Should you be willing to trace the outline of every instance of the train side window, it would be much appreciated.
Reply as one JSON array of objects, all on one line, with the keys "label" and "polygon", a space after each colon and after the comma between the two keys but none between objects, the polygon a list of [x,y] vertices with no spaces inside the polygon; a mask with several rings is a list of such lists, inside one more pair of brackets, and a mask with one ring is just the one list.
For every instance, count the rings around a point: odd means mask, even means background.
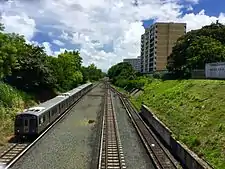
[{"label": "train side window", "polygon": [[41,123],[41,118],[39,118],[39,126]]},{"label": "train side window", "polygon": [[43,122],[45,122],[45,115],[43,115]]}]

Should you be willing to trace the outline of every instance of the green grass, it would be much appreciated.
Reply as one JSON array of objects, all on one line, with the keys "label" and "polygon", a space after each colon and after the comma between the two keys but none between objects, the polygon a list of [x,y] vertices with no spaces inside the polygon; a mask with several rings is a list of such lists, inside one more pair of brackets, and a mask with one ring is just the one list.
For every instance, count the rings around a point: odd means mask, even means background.
[{"label": "green grass", "polygon": [[182,142],[186,144],[189,148],[218,169],[225,169],[225,81],[215,80],[182,80],[180,81],[176,80],[166,81],[154,80],[153,82],[145,86],[144,91],[141,95],[136,98],[133,98],[132,101],[136,106],[140,108],[142,100],[149,107],[151,108],[158,117],[161,120],[172,130],[175,137]]},{"label": "green grass", "polygon": [[13,134],[13,120],[15,116],[16,113],[24,109],[25,108],[35,104],[32,97],[22,92],[15,89],[9,85],[0,82],[0,134],[0,146],[4,145],[7,141]]}]

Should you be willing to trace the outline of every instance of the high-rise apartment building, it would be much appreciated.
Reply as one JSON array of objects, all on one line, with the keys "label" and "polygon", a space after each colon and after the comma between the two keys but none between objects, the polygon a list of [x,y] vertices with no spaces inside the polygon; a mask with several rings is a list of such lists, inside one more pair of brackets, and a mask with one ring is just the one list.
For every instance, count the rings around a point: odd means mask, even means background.
[{"label": "high-rise apartment building", "polygon": [[179,37],[180,37],[186,33],[186,23],[166,23],[160,22],[162,23],[156,23],[149,27],[149,28],[145,29],[145,33],[141,36],[141,72],[144,73],[151,73],[155,71],[161,71],[166,70],[167,61],[167,57],[171,54],[172,50],[172,48]]},{"label": "high-rise apartment building", "polygon": [[141,60],[139,55],[137,58],[131,58],[123,59],[123,63],[124,62],[130,63],[135,70],[139,72],[141,71]]}]

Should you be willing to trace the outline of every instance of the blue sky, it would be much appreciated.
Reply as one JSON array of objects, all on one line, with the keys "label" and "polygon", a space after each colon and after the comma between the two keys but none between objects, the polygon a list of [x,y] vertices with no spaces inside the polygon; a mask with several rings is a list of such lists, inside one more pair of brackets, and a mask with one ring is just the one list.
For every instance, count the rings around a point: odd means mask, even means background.
[{"label": "blue sky", "polygon": [[35,1],[20,0],[5,2],[0,4],[0,9],[2,16],[2,21],[6,26],[5,32],[15,32],[24,35],[28,43],[33,43],[44,46],[48,54],[56,57],[61,51],[74,49],[79,50],[82,57],[84,66],[94,63],[101,69],[106,70],[112,65],[121,61],[125,58],[130,58],[137,57],[140,52],[140,36],[144,33],[144,29],[156,21],[181,22],[186,22],[188,31],[194,29],[198,29],[219,19],[220,22],[225,23],[224,9],[225,1],[219,0],[211,1],[213,0],[138,0],[138,5],[134,6],[131,0],[116,0],[112,1],[94,0],[78,0],[74,1],[64,0],[39,0]]}]

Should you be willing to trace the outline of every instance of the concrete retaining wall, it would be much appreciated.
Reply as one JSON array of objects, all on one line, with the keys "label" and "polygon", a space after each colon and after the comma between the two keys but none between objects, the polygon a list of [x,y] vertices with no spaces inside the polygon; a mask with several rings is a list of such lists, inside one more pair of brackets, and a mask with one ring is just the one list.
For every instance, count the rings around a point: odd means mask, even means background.
[{"label": "concrete retaining wall", "polygon": [[213,168],[206,163],[206,162],[201,159],[193,152],[187,148],[188,147],[173,138],[172,133],[153,113],[147,106],[143,105],[142,105],[140,114],[149,124],[157,133],[165,143],[166,145],[170,150],[172,154],[176,157],[185,168],[190,169],[211,169]]}]

